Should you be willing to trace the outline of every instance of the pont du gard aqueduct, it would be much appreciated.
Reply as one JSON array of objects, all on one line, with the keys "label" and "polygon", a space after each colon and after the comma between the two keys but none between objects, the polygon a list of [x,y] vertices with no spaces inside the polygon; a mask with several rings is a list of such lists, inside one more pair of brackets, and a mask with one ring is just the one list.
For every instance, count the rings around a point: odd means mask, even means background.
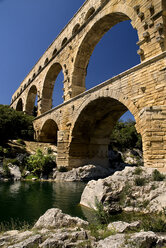
[{"label": "pont du gard aqueduct", "polygon": [[[12,96],[11,107],[19,111],[23,111],[31,115],[34,107],[36,96],[39,98],[37,102],[38,108],[37,116],[34,121],[35,137],[37,141],[57,143],[57,166],[65,166],[74,167],[92,163],[98,165],[108,166],[108,145],[110,141],[110,136],[113,128],[118,119],[128,110],[132,113],[135,119],[137,132],[142,135],[144,163],[145,167],[154,167],[161,168],[166,170],[166,0],[87,0],[74,16],[42,56]],[[86,72],[90,57],[96,45],[105,33],[116,24],[126,20],[131,20],[132,27],[137,30],[139,39],[137,44],[139,48],[137,52],[140,57],[140,64],[102,83],[91,89],[86,91],[85,84]],[[52,95],[55,81],[62,69],[64,76],[63,88],[64,94],[64,103],[52,109]]]}]

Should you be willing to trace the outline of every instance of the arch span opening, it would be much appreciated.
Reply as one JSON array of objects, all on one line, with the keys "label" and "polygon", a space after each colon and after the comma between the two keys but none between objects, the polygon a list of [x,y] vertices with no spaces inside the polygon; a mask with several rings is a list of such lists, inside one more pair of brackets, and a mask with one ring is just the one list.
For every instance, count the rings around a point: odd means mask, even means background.
[{"label": "arch span opening", "polygon": [[61,104],[63,100],[62,98],[63,94],[63,86],[62,81],[63,83],[63,77],[62,68],[60,64],[58,63],[54,63],[49,69],[45,78],[44,84],[43,87],[41,103],[41,113],[48,111],[59,104]]},{"label": "arch span opening", "polygon": [[37,89],[35,85],[31,86],[31,87],[28,93],[26,104],[26,110],[25,110],[27,114],[35,116],[37,116],[37,110],[38,112],[37,105]]},{"label": "arch span opening", "polygon": [[55,121],[51,119],[50,119],[46,121],[43,126],[41,130],[41,132],[39,136],[39,141],[43,142],[47,142],[54,143],[56,146],[57,144],[57,137],[58,127]]},{"label": "arch span opening", "polygon": [[73,167],[76,166],[76,167],[88,164],[101,165],[99,166],[110,167],[109,156],[109,148],[111,139],[111,135],[115,126],[117,122],[123,114],[127,112],[128,108],[123,104],[117,100],[109,97],[101,97],[89,103],[81,112],[75,122],[72,132],[72,139],[70,145],[69,155],[70,159],[70,163]]},{"label": "arch span opening", "polygon": [[[98,20],[91,28],[84,38],[79,48],[75,62],[75,67],[73,75],[73,84],[82,87],[82,90],[91,88],[104,81],[132,67],[140,62],[140,58],[137,53],[138,47],[136,43],[138,39],[137,31],[133,29],[130,19],[126,14],[116,12],[105,16]],[[84,84],[86,79],[86,85]]]},{"label": "arch span opening", "polygon": [[16,107],[16,111],[23,111],[23,103],[21,97],[18,102]]}]

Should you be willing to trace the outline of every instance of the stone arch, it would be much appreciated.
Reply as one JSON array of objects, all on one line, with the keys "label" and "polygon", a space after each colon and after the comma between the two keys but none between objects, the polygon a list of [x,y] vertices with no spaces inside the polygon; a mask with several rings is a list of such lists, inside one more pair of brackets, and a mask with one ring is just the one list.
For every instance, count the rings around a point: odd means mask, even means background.
[{"label": "stone arch", "polygon": [[72,31],[72,35],[76,34],[78,31],[80,27],[80,24],[77,23],[74,27]]},{"label": "stone arch", "polygon": [[92,15],[95,11],[94,7],[91,7],[86,14],[85,19],[86,22],[90,17],[91,15],[92,17]]},{"label": "stone arch", "polygon": [[52,119],[47,119],[49,120],[46,120],[42,127],[39,135],[38,140],[42,142],[48,142],[53,143],[57,145],[57,135],[59,128],[58,130],[58,126],[56,122]]},{"label": "stone arch", "polygon": [[59,63],[55,63],[51,65],[51,66],[47,72],[44,82],[43,87],[41,101],[41,113],[43,113],[51,109],[52,107],[52,98],[53,92],[55,81],[62,69],[62,67]]},{"label": "stone arch", "polygon": [[23,111],[23,103],[22,98],[20,98],[17,103],[16,107],[16,111]]},{"label": "stone arch", "polygon": [[99,18],[95,17],[95,21],[93,24],[93,20],[88,31],[87,31],[80,44],[77,50],[76,56],[75,58],[72,76],[72,85],[75,85],[77,89],[79,86],[79,92],[76,91],[72,93],[72,97],[76,96],[77,94],[81,93],[86,90],[85,84],[85,80],[87,72],[87,68],[89,63],[90,58],[93,52],[95,47],[104,35],[107,32],[114,26],[119,23],[128,20],[132,20],[134,15],[134,10],[128,6],[126,9],[123,5],[117,5],[117,7],[115,6],[112,11],[111,7],[108,13],[108,10],[106,15],[104,11],[103,10],[103,15],[100,15]]},{"label": "stone arch", "polygon": [[68,37],[65,37],[62,42],[61,46],[63,47],[66,43],[68,39],[66,38]]},{"label": "stone arch", "polygon": [[38,70],[38,74],[42,69],[42,66],[39,66]]},{"label": "stone arch", "polygon": [[55,48],[52,54],[53,57],[57,52],[57,49]]},{"label": "stone arch", "polygon": [[35,103],[36,98],[37,94],[37,89],[35,85],[32,85],[30,89],[29,90],[27,97],[26,103],[26,107],[25,110],[27,114],[32,115],[33,115],[33,114]]},{"label": "stone arch", "polygon": [[48,61],[49,62],[48,58],[46,58],[44,64],[45,65],[47,65]]},{"label": "stone arch", "polygon": [[89,99],[76,111],[76,115],[73,119],[70,136],[69,160],[69,164],[73,166],[80,166],[91,163],[99,165],[109,166],[108,153],[108,147],[110,140],[110,136],[115,125],[118,120],[126,111],[130,110],[134,117],[135,117],[136,123],[139,127],[138,109],[127,98],[126,100],[120,95],[116,96],[99,96],[93,97]]}]

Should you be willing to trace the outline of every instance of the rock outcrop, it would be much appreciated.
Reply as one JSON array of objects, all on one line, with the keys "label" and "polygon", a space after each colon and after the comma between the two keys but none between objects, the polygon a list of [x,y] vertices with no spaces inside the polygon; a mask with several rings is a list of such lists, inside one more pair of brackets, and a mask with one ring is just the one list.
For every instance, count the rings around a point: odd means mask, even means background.
[{"label": "rock outcrop", "polygon": [[116,169],[112,168],[105,168],[100,166],[90,165],[86,165],[82,167],[74,168],[72,170],[65,172],[54,171],[53,178],[55,181],[89,181],[95,179],[108,177],[108,176],[113,174],[115,171],[124,169],[125,165],[126,164],[119,164]]},{"label": "rock outcrop", "polygon": [[89,223],[77,217],[72,217],[69,215],[62,213],[63,212],[59,209],[57,208],[53,208],[48,210],[47,210],[45,214],[41,216],[34,226],[34,228],[55,228],[72,227],[79,226],[77,227],[87,226],[88,224]]},{"label": "rock outcrop", "polygon": [[20,168],[17,166],[10,163],[9,162],[8,167],[10,171],[10,173],[13,179],[16,181],[21,179],[21,175]]},{"label": "rock outcrop", "polygon": [[[92,232],[91,232],[87,222],[82,220],[78,218],[72,217],[63,213],[58,209],[50,209],[42,216],[41,216],[34,226],[30,231],[16,231],[18,230],[8,231],[0,234],[0,247],[5,248],[36,248],[34,247],[49,248],[53,247],[60,248],[74,247],[77,248],[120,248],[122,247],[127,248],[144,247],[148,248],[153,247],[163,247],[166,243],[166,236],[149,231],[148,232],[142,231],[139,232],[140,224],[139,222],[128,223],[124,222],[113,222],[108,225],[106,229],[100,230],[99,235],[94,237]],[[108,231],[107,237],[104,239],[100,237],[100,233],[106,232]],[[112,234],[108,234],[110,230],[113,230]],[[128,234],[128,231],[133,231],[133,233]]]},{"label": "rock outcrop", "polygon": [[98,242],[96,247],[99,248],[129,248],[144,247],[148,248],[155,247],[161,247],[165,244],[166,240],[166,238],[162,237],[161,236],[149,231],[150,232],[142,232],[131,234],[118,234],[110,236],[107,238]]},{"label": "rock outcrop", "polygon": [[83,192],[80,203],[85,206],[95,209],[96,207],[96,202],[101,202],[109,212],[116,212],[122,210],[128,211],[147,212],[156,212],[163,211],[163,208],[166,208],[166,181],[156,181],[153,177],[153,171],[156,169],[141,167],[127,167],[122,171],[116,171],[113,175],[106,178],[97,180],[97,181],[93,180],[88,183]]}]

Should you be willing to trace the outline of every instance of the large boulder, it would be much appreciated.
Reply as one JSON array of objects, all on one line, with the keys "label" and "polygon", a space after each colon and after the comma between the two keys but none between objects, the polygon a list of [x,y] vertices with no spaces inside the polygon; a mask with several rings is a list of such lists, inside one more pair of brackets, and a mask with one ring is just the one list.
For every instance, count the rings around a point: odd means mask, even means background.
[{"label": "large boulder", "polygon": [[89,223],[77,217],[71,217],[70,215],[62,213],[63,212],[59,209],[57,208],[53,208],[48,210],[47,210],[45,214],[41,216],[34,226],[34,228],[54,228],[73,227],[77,226],[79,227],[83,226],[87,226],[88,224]]},{"label": "large boulder", "polygon": [[154,169],[150,168],[140,167],[127,167],[122,171],[116,171],[113,175],[108,177],[104,179],[94,180],[90,181],[85,188],[82,194],[80,203],[85,206],[91,208],[96,209],[97,203],[98,202],[102,203],[106,209],[110,212],[116,212],[122,210],[129,211],[156,212],[163,211],[164,208],[166,208],[166,181],[154,181],[152,174],[153,174]]},{"label": "large boulder", "polygon": [[128,235],[122,234],[120,234],[112,235],[107,238],[103,240],[100,240],[97,244],[97,248],[120,248],[124,247],[125,248],[144,247],[148,248],[155,247],[164,247],[162,246],[166,244],[166,238],[162,237],[158,235],[153,232],[149,231],[150,232],[141,232]]},{"label": "large boulder", "polygon": [[105,168],[100,166],[90,165],[84,165],[86,166],[75,168],[72,169],[72,170],[65,172],[57,172],[59,171],[54,172],[53,177],[56,181],[88,181],[93,179],[104,178],[112,174],[113,174],[114,170],[109,168]]},{"label": "large boulder", "polygon": [[16,180],[16,181],[21,179],[21,173],[19,167],[10,163],[9,162],[8,167],[10,171],[10,173],[14,180]]}]

